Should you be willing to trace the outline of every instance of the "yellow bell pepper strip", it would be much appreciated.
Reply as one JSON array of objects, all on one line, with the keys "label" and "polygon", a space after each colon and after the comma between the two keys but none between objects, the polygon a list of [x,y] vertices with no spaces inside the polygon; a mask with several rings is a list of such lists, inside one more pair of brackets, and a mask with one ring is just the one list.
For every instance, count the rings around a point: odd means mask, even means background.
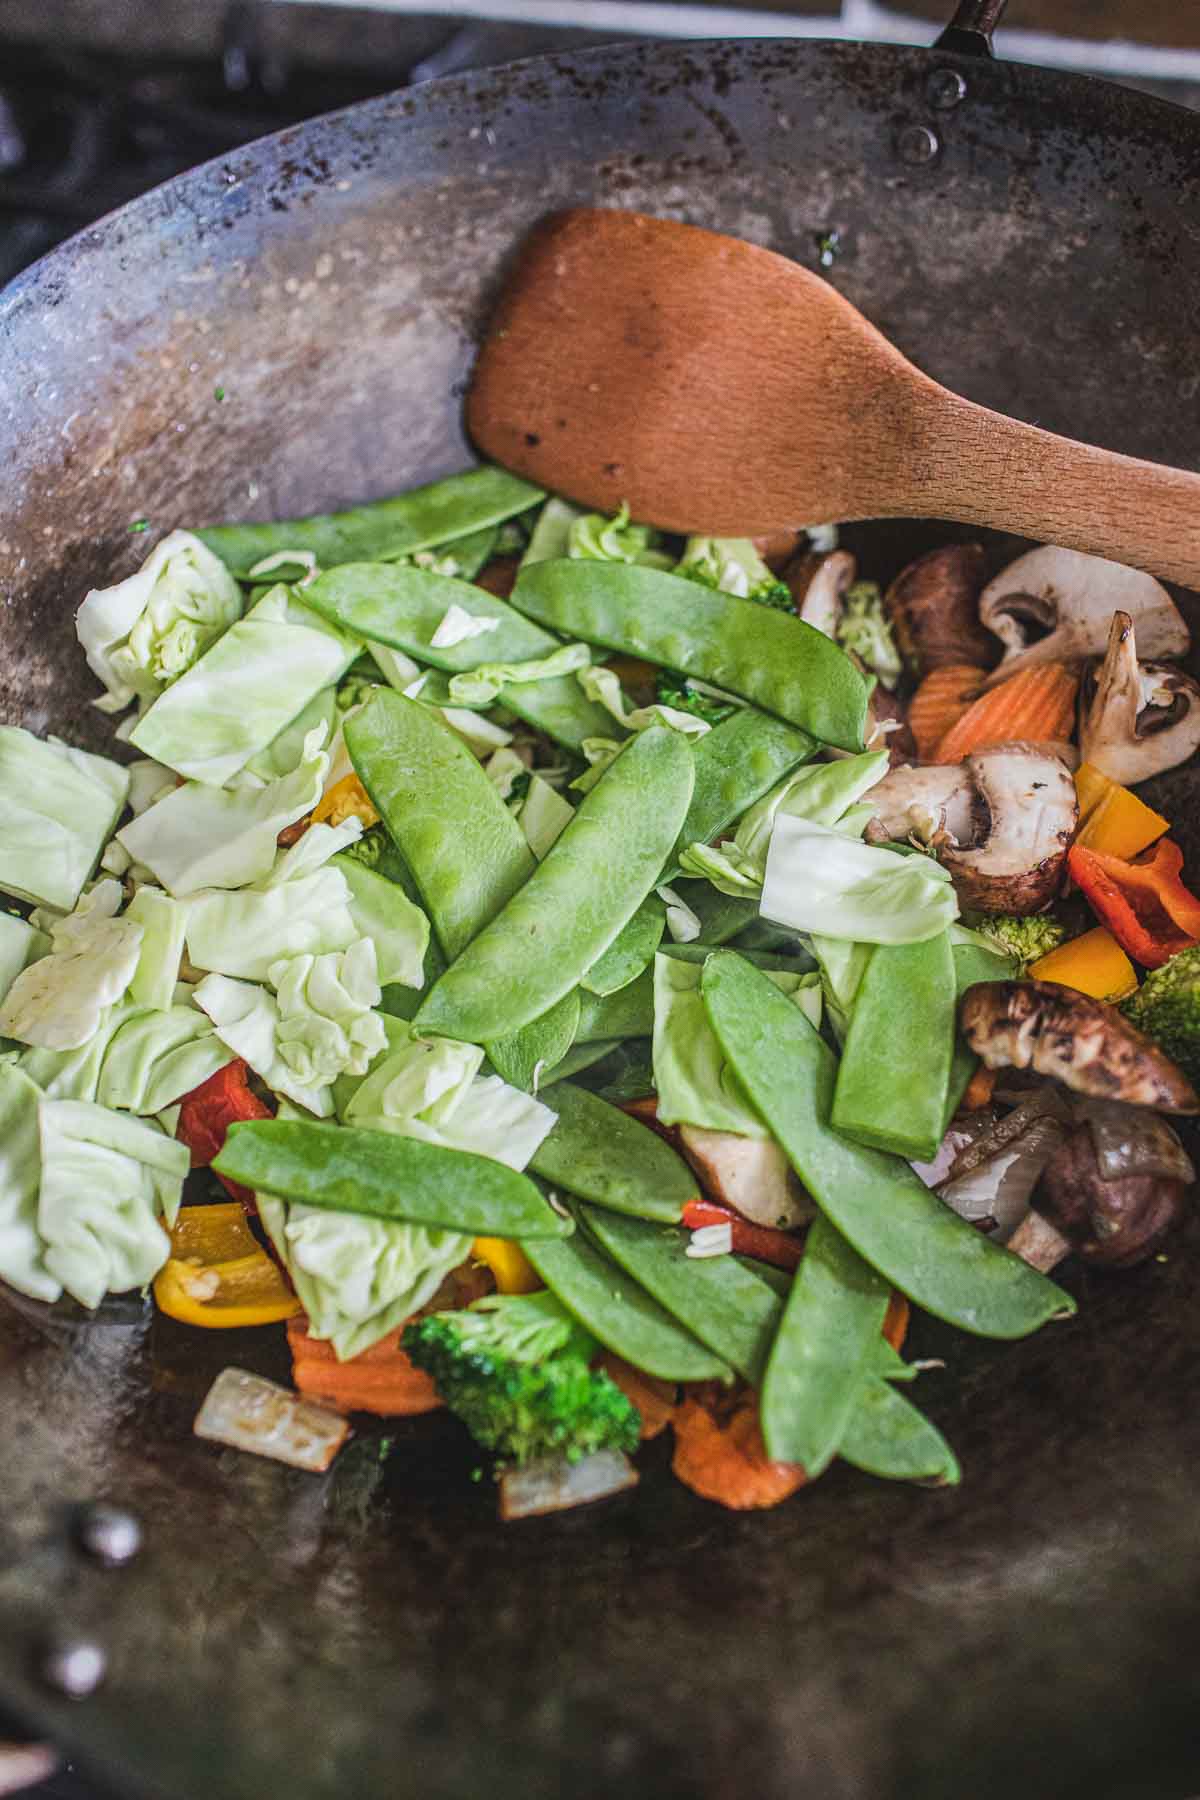
[{"label": "yellow bell pepper strip", "polygon": [[1075,776],[1083,823],[1075,842],[1101,854],[1130,859],[1146,849],[1169,829],[1169,821],[1159,815],[1130,790],[1110,781],[1099,771],[1085,763]]},{"label": "yellow bell pepper strip", "polygon": [[1028,973],[1031,978],[1064,985],[1097,999],[1115,1003],[1137,990],[1138,980],[1131,961],[1111,933],[1103,927],[1098,927],[1048,952],[1030,966]]},{"label": "yellow bell pepper strip", "polygon": [[276,1323],[290,1318],[301,1310],[299,1301],[289,1288],[279,1267],[255,1240],[240,1203],[182,1207],[171,1235],[171,1256],[154,1281],[154,1295],[160,1310],[178,1321],[210,1329],[228,1329]]},{"label": "yellow bell pepper strip", "polygon": [[311,815],[311,822],[337,826],[353,815],[362,821],[364,830],[377,823],[380,816],[355,773],[351,772],[331,786],[324,794]]},{"label": "yellow bell pepper strip", "polygon": [[473,1250],[475,1257],[490,1269],[494,1277],[497,1291],[503,1294],[525,1294],[540,1290],[545,1285],[516,1241],[502,1238],[481,1236],[474,1240]]}]

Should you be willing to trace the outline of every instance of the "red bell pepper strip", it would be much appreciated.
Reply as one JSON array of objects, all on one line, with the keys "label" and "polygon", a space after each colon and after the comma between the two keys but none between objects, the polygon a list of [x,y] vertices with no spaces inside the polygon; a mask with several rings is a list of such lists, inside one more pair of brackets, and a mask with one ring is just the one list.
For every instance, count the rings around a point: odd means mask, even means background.
[{"label": "red bell pepper strip", "polygon": [[1180,880],[1184,857],[1178,845],[1165,838],[1143,857],[1133,862],[1075,844],[1068,855],[1069,874],[1118,943],[1137,962],[1147,969],[1157,968],[1181,950],[1200,941],[1200,901]]},{"label": "red bell pepper strip", "polygon": [[690,1230],[729,1223],[731,1227],[733,1251],[790,1271],[797,1267],[803,1255],[803,1243],[793,1235],[782,1230],[754,1224],[727,1206],[708,1200],[697,1199],[687,1203],[683,1210],[682,1223]]},{"label": "red bell pepper strip", "polygon": [[[207,1167],[223,1148],[228,1127],[235,1122],[273,1117],[272,1109],[248,1088],[247,1064],[235,1059],[186,1095],[181,1102],[176,1138],[190,1149],[192,1168]],[[251,1190],[222,1176],[217,1176],[232,1197],[252,1209],[254,1196]]]}]

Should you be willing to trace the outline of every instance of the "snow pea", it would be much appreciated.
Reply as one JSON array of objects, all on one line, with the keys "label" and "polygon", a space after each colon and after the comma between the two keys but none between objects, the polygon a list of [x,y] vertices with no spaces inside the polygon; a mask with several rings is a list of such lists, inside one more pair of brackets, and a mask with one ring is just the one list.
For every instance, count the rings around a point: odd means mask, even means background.
[{"label": "snow pea", "polygon": [[[740,954],[755,967],[767,971],[801,974],[809,971],[813,960],[802,955],[789,955],[771,951],[739,950]],[[722,946],[718,944],[698,940],[690,943],[661,945],[661,953],[676,960],[702,964]]]},{"label": "snow pea", "polygon": [[537,1175],[579,1197],[609,1209],[646,1219],[677,1224],[687,1203],[698,1197],[698,1185],[689,1167],[658,1134],[592,1091],[564,1081],[540,1092],[539,1098],[556,1113],[558,1122],[534,1154],[529,1166]]},{"label": "snow pea", "polygon": [[714,945],[724,945],[754,923],[758,917],[758,905],[755,899],[724,895],[705,880],[683,878],[672,883],[676,891],[701,920],[701,941]]},{"label": "snow pea", "polygon": [[552,1068],[562,1060],[574,1043],[580,1012],[580,998],[578,989],[573,989],[544,1013],[506,1039],[490,1041],[486,1046],[488,1058],[495,1071],[511,1084],[527,1092],[535,1091],[541,1072]]},{"label": "snow pea", "polygon": [[241,579],[264,558],[289,549],[311,552],[323,569],[345,562],[389,559],[442,544],[511,518],[542,499],[542,491],[501,469],[485,464],[396,496],[337,513],[281,522],[228,524],[200,529],[196,534]]},{"label": "snow pea", "polygon": [[475,757],[431,710],[394,692],[380,690],[345,725],[345,744],[357,773],[414,878],[424,907],[446,957],[453,960],[520,888],[537,866],[521,831]]},{"label": "snow pea", "polygon": [[631,740],[584,799],[573,818],[525,884],[456,959],[427,996],[414,1022],[419,1030],[479,1043],[507,1036],[542,1013],[578,983],[652,889],[681,824],[692,792],[693,762],[686,738],[669,727],[651,726]]},{"label": "snow pea", "polygon": [[693,842],[709,843],[786,776],[814,755],[818,746],[809,734],[752,707],[742,707],[694,743],[695,779],[692,801],[664,880],[669,881],[678,869],[678,856]]},{"label": "snow pea", "polygon": [[724,950],[704,965],[702,990],[711,1023],[736,1076],[777,1139],[814,1200],[865,1260],[926,1310],[960,1328],[984,1337],[1022,1337],[1048,1320],[1075,1312],[1074,1300],[1044,1276],[988,1240],[946,1206],[902,1161],[843,1138],[829,1124],[836,1074],[836,1058],[799,1009],[736,952]]},{"label": "snow pea", "polygon": [[580,1044],[610,1039],[646,1038],[652,1034],[654,1011],[653,966],[646,968],[633,982],[614,993],[601,997],[581,991],[581,1007],[576,1042]]},{"label": "snow pea", "polygon": [[[534,624],[507,603],[465,580],[443,576],[411,565],[376,563],[349,563],[329,570],[304,589],[305,602],[323,617],[350,630],[345,621],[356,620],[355,632],[367,641],[384,644],[446,673],[460,673],[491,662],[522,662],[544,658],[560,647],[560,640]],[[518,715],[576,751],[585,737],[620,737],[623,732],[606,710],[587,699],[574,674],[542,682],[514,683],[502,690],[500,700]],[[499,621],[493,630],[438,648],[430,642],[452,604],[473,617]]]},{"label": "snow pea", "polygon": [[620,1046],[621,1039],[603,1039],[587,1043],[574,1043],[561,1060],[543,1074],[539,1086],[539,1097],[544,1097],[544,1090],[553,1084],[579,1074],[602,1060]]},{"label": "snow pea", "polygon": [[831,1119],[835,1129],[858,1142],[920,1162],[934,1157],[942,1140],[956,1021],[956,978],[948,931],[921,943],[874,947],[856,994],[837,1076]]},{"label": "snow pea", "polygon": [[[966,941],[954,942],[955,934],[952,928],[951,940],[956,982],[956,1000],[960,1001],[969,987],[981,982],[1014,977],[1020,973],[1020,966],[1015,958],[997,954],[977,943]],[[947,1091],[946,1105],[942,1120],[943,1136],[960,1104],[966,1089],[979,1064],[979,1060],[970,1049],[961,1032],[956,1030]]]},{"label": "snow pea", "polygon": [[687,1232],[583,1205],[579,1213],[590,1234],[659,1304],[697,1338],[757,1387],[760,1383],[782,1311],[782,1303],[769,1284],[731,1256],[687,1258]]},{"label": "snow pea", "polygon": [[828,638],[793,615],[705,588],[675,575],[641,567],[598,562],[563,560],[536,563],[522,569],[512,596],[513,605],[552,630],[705,679],[792,723],[821,741],[851,751],[862,751],[868,699],[868,685],[843,651]]},{"label": "snow pea", "polygon": [[955,1454],[935,1426],[905,1397],[884,1380],[872,1376],[861,1386],[838,1448],[838,1454],[859,1469],[884,1478],[935,1481],[942,1485],[958,1485],[961,1472]]},{"label": "snow pea", "polygon": [[824,1216],[819,1216],[810,1230],[769,1358],[761,1396],[761,1423],[768,1455],[775,1460],[801,1463],[811,1479],[823,1471],[836,1454],[856,1402],[876,1339],[880,1336],[890,1294],[889,1284],[868,1265]]},{"label": "snow pea", "polygon": [[652,961],[664,934],[666,923],[665,905],[654,895],[646,899],[583,978],[581,985],[588,992],[599,997],[620,991],[638,976]]},{"label": "snow pea", "polygon": [[571,1237],[558,1240],[524,1240],[524,1252],[547,1287],[599,1342],[637,1368],[666,1381],[732,1380],[732,1372],[726,1363],[704,1346],[580,1230]]},{"label": "snow pea", "polygon": [[245,1185],[311,1206],[469,1233],[514,1238],[564,1236],[573,1228],[545,1201],[531,1179],[492,1159],[384,1131],[271,1118],[232,1126],[213,1169]]}]

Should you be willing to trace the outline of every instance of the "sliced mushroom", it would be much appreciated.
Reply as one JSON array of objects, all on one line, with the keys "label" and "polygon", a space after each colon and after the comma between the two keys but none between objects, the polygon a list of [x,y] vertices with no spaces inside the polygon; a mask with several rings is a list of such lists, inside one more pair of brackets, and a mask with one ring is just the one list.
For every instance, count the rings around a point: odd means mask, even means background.
[{"label": "sliced mushroom", "polygon": [[1059,1081],[1075,1092],[1172,1113],[1200,1112],[1200,1098],[1178,1067],[1113,1007],[1062,985],[1034,980],[985,982],[968,989],[960,1008],[960,1022],[968,1045],[991,1068],[1030,1069]]},{"label": "sliced mushroom", "polygon": [[789,563],[783,574],[799,618],[832,639],[844,609],[845,595],[855,579],[857,568],[856,558],[848,551],[837,550],[821,556],[807,551]]},{"label": "sliced mushroom", "polygon": [[1200,748],[1200,684],[1177,667],[1139,662],[1135,624],[1128,612],[1118,611],[1112,616],[1105,658],[1094,678],[1085,688],[1080,740],[1083,758],[1120,785],[1133,785],[1184,762]]},{"label": "sliced mushroom", "polygon": [[778,1144],[771,1138],[758,1139],[683,1124],[678,1131],[684,1153],[714,1199],[730,1206],[754,1223],[787,1229],[809,1223],[815,1215],[815,1206],[798,1181]]},{"label": "sliced mushroom", "polygon": [[951,876],[963,905],[986,914],[1026,914],[1043,909],[1057,893],[1078,814],[1076,788],[1064,760],[1041,746],[1018,742],[984,749],[956,764],[896,769],[870,792],[877,813],[869,834],[875,841],[916,839],[932,848]]},{"label": "sliced mushroom", "polygon": [[984,579],[985,557],[981,544],[950,544],[923,555],[905,568],[891,583],[883,600],[901,654],[922,676],[944,666],[969,664],[988,669],[997,659],[997,645],[979,619],[979,599]]},{"label": "sliced mushroom", "polygon": [[1092,1131],[1084,1123],[1069,1133],[1045,1167],[1037,1198],[1039,1211],[1090,1264],[1115,1268],[1131,1267],[1146,1260],[1185,1216],[1188,1181],[1159,1174],[1138,1174],[1106,1179],[1100,1170]]},{"label": "sliced mushroom", "polygon": [[1164,587],[1147,573],[1078,552],[1050,546],[1029,552],[1012,563],[985,588],[979,604],[980,620],[1005,646],[1004,658],[987,683],[990,687],[1031,665],[1054,661],[1077,661],[1103,653],[1113,611],[1129,613],[1141,635],[1144,654],[1152,658],[1185,656],[1190,642],[1187,625]]}]

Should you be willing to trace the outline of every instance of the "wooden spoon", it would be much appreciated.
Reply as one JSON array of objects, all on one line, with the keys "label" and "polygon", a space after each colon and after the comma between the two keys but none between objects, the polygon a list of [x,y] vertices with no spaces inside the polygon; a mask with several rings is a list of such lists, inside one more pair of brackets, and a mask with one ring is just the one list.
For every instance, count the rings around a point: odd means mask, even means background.
[{"label": "wooden spoon", "polygon": [[887,516],[938,517],[994,527],[1121,561],[1200,588],[1200,475],[1126,457],[1057,436],[966,401],[922,374],[830,285],[780,255],[723,235],[631,212],[581,208],[549,219],[526,243],[481,352],[467,404],[468,429],[486,455],[542,485],[609,513],[627,500],[635,518],[673,531],[757,537],[783,526]]}]

